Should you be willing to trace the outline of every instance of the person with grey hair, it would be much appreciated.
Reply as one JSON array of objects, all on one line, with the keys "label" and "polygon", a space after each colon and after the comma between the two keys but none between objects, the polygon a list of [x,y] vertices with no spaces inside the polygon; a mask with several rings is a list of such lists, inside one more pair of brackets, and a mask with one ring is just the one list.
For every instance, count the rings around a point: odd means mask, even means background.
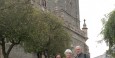
[{"label": "person with grey hair", "polygon": [[82,50],[81,46],[76,46],[75,49],[75,51],[77,55],[76,54],[75,58],[90,58],[90,56],[89,55],[82,52]]},{"label": "person with grey hair", "polygon": [[72,58],[72,51],[70,49],[66,49],[64,53],[66,57],[67,58]]}]

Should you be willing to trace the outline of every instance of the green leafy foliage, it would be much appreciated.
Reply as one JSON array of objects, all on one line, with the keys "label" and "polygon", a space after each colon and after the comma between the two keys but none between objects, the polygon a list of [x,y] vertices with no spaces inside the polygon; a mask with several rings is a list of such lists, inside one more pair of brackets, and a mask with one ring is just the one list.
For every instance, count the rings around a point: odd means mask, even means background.
[{"label": "green leafy foliage", "polygon": [[[0,8],[0,44],[2,48],[2,51],[4,58],[8,58],[8,57],[10,53],[10,52],[14,46],[15,45],[20,44],[23,40],[27,40],[28,38],[31,39],[29,35],[31,32],[30,28],[34,27],[35,23],[34,22],[36,22],[32,19],[27,19],[32,16],[30,15],[33,11],[31,5],[28,5],[30,4],[26,2],[28,1],[24,0],[26,1],[22,3],[23,2],[19,2],[18,0],[13,1],[15,0],[7,0],[9,1],[4,0],[4,2],[2,1],[3,3],[1,7]],[[12,44],[8,47],[10,48],[6,48],[6,43],[7,43],[9,42]],[[33,22],[31,22],[32,20]],[[20,3],[17,3],[18,2]],[[25,6],[22,6],[23,5]]]},{"label": "green leafy foliage", "polygon": [[[30,21],[32,20],[28,20],[26,16],[30,15],[29,14],[31,12],[33,12],[29,9],[31,9],[29,5],[28,4],[20,3],[17,3],[13,4],[6,4],[4,8],[1,10],[0,11],[0,28],[1,36],[5,38],[6,38],[6,40],[10,41],[15,40],[13,41],[17,41],[19,37],[21,40],[21,37],[26,36],[27,28],[31,25]],[[21,7],[21,4],[25,5]],[[26,14],[28,14],[29,15],[25,15]]]},{"label": "green leafy foliage", "polygon": [[[104,22],[104,27],[102,31],[102,33],[104,37],[104,39],[109,46],[110,50],[115,44],[115,10],[111,12],[108,17],[106,23],[104,20],[105,24]],[[112,51],[111,50],[111,52],[112,52]]]},{"label": "green leafy foliage", "polygon": [[108,20],[105,24],[103,29],[102,32],[104,36],[105,41],[112,47],[115,43],[115,11],[112,11],[109,16]]},{"label": "green leafy foliage", "polygon": [[[39,24],[40,25],[38,29],[39,32],[40,30],[39,34],[40,32],[40,35],[37,42],[37,40],[34,40],[32,43],[32,39],[29,43],[28,40],[26,44],[24,41],[24,46],[26,51],[29,52],[43,52],[48,51],[46,52],[50,55],[54,55],[58,53],[61,53],[63,56],[65,49],[70,47],[70,40],[71,42],[69,34],[68,35],[67,30],[65,30],[63,26],[62,21],[60,21],[60,19],[53,15],[49,13],[45,12],[46,13],[42,12],[39,12],[39,15],[37,16],[39,19],[39,21],[41,17],[41,24]],[[46,23],[44,24],[48,26],[41,25],[44,23]],[[44,41],[39,41],[42,40]],[[43,29],[43,33],[42,31]],[[31,42],[31,46],[30,44]],[[41,37],[42,36],[44,37]]]}]

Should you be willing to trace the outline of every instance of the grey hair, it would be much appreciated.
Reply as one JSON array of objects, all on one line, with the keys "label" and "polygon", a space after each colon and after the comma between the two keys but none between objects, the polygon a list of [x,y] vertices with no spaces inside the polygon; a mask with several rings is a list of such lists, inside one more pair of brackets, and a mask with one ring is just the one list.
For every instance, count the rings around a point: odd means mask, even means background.
[{"label": "grey hair", "polygon": [[76,46],[75,49],[78,48],[82,49],[82,47],[80,46]]},{"label": "grey hair", "polygon": [[64,53],[66,56],[67,53],[71,53],[72,55],[72,51],[70,49],[66,49]]}]

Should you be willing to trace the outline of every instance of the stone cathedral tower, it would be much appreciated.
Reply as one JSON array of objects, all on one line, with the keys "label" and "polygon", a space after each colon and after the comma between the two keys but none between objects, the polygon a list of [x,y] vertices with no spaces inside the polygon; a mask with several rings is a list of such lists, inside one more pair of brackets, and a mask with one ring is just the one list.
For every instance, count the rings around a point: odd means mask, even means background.
[{"label": "stone cathedral tower", "polygon": [[[71,41],[72,39],[71,46],[72,51],[76,45],[80,45],[83,49],[83,52],[88,53],[89,53],[89,51],[88,47],[85,42],[86,42],[87,38],[88,40],[87,33],[87,29],[88,29],[86,25],[85,20],[84,21],[83,27],[81,31],[80,27],[80,23],[79,12],[79,0],[30,0],[31,3],[34,7],[38,7],[45,11],[48,11],[53,13],[59,17],[64,19],[64,25],[65,27],[72,36]],[[24,52],[23,48],[19,47],[21,46],[18,46],[14,47],[10,55],[10,58],[37,58],[35,54],[31,54],[27,53]]]}]

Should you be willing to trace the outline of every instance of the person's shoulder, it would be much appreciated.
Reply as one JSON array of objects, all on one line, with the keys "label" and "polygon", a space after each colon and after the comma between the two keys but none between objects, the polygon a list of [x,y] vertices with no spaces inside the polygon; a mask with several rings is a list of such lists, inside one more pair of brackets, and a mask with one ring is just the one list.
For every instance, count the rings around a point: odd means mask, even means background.
[{"label": "person's shoulder", "polygon": [[90,55],[88,53],[84,53],[84,55],[86,58],[90,58]]},{"label": "person's shoulder", "polygon": [[71,57],[73,58],[77,58],[77,54],[76,56]]},{"label": "person's shoulder", "polygon": [[85,55],[90,55],[87,53],[82,53]]}]

